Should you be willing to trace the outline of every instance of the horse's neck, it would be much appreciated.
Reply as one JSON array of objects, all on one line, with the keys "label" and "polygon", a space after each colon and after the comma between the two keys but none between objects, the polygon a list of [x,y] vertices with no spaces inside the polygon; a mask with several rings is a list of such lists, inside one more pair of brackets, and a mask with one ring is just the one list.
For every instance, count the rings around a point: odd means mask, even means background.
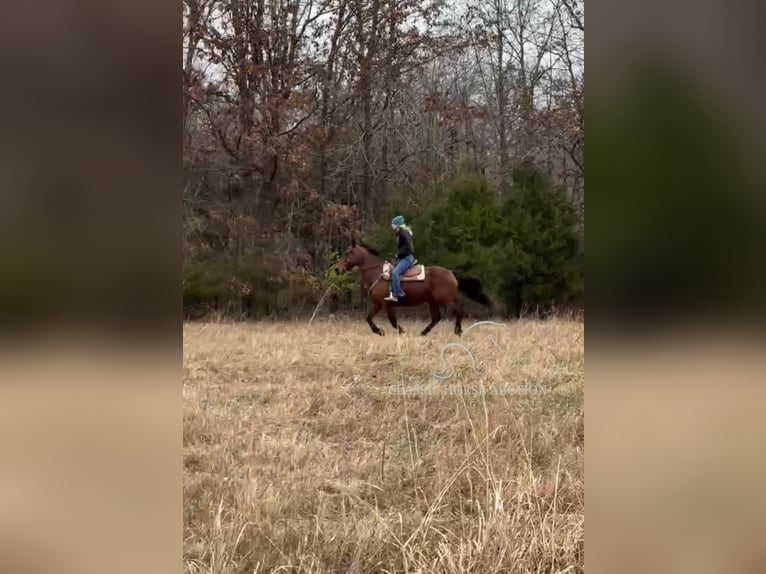
[{"label": "horse's neck", "polygon": [[370,284],[378,278],[382,272],[383,260],[371,253],[367,252],[365,257],[362,261],[360,265],[362,282],[366,284]]}]

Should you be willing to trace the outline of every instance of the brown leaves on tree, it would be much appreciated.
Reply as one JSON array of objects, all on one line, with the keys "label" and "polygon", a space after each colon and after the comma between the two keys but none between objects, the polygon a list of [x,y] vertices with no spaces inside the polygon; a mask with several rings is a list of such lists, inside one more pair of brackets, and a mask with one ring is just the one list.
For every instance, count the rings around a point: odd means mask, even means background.
[{"label": "brown leaves on tree", "polygon": [[201,227],[221,225],[211,213],[224,213],[231,237],[226,249],[246,249],[272,234],[285,234],[304,249],[320,255],[329,237],[349,236],[368,223],[380,219],[392,194],[417,194],[453,173],[479,172],[499,183],[514,161],[532,158],[561,176],[560,184],[582,191],[584,126],[582,99],[582,0],[491,3],[469,0],[448,10],[440,0],[184,0],[184,58],[183,62],[185,205]]}]

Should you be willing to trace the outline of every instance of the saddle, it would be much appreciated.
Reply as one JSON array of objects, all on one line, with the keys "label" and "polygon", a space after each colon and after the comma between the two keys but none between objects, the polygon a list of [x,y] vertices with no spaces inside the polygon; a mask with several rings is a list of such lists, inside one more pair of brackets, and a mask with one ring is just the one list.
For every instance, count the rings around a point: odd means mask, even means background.
[{"label": "saddle", "polygon": [[[405,273],[400,276],[400,281],[421,281],[425,280],[426,274],[424,265],[420,264],[419,265],[416,259],[413,264]],[[390,262],[386,262],[383,264],[382,275],[383,279],[390,280],[390,276],[393,266]]]}]

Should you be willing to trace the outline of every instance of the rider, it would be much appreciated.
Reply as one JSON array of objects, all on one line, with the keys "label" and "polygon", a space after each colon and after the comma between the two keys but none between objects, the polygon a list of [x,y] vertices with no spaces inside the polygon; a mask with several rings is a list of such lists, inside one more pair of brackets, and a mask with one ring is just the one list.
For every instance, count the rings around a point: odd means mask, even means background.
[{"label": "rider", "polygon": [[412,237],[412,231],[405,223],[403,216],[399,215],[392,219],[391,223],[392,229],[396,230],[397,245],[396,262],[391,274],[391,287],[389,296],[384,299],[387,301],[397,302],[399,297],[406,296],[401,287],[400,277],[414,262],[414,247]]}]

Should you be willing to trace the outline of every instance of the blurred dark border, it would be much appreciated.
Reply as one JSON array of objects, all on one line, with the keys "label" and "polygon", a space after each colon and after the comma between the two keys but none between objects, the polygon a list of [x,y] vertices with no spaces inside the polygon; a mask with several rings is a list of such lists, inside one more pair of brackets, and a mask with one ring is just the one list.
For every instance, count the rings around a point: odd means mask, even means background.
[{"label": "blurred dark border", "polygon": [[588,118],[586,161],[589,170],[586,205],[587,276],[586,369],[586,485],[587,493],[586,564],[589,572],[643,572],[756,571],[763,563],[763,549],[755,534],[766,504],[760,485],[765,476],[762,460],[754,454],[764,449],[764,398],[763,375],[765,180],[762,158],[766,136],[766,109],[762,104],[766,78],[762,61],[764,37],[759,28],[766,11],[763,3],[687,1],[633,3],[589,0],[586,9],[586,107]]},{"label": "blurred dark border", "polygon": [[181,119],[179,84],[180,62],[180,4],[120,1],[103,3],[77,2],[56,3],[35,0],[16,4],[0,20],[4,82],[0,97],[0,263],[3,277],[0,287],[0,315],[5,331],[35,331],[42,327],[86,327],[118,334],[162,335],[176,340],[180,333],[180,205]]},{"label": "blurred dark border", "polygon": [[178,566],[181,555],[181,305],[181,182],[180,4],[127,0],[100,2],[30,0],[5,6],[0,21],[0,227],[0,444],[3,455],[0,473],[0,554],[7,572],[165,572]]},{"label": "blurred dark border", "polygon": [[754,25],[763,18],[764,9],[754,3],[676,2],[639,3],[590,1],[586,11],[589,27],[586,41],[588,133],[586,159],[589,171],[586,217],[589,335],[636,327],[672,326],[677,322],[719,321],[756,324],[763,318],[765,183],[762,160],[766,134],[766,112],[763,106],[764,76],[759,47],[763,42]]}]

